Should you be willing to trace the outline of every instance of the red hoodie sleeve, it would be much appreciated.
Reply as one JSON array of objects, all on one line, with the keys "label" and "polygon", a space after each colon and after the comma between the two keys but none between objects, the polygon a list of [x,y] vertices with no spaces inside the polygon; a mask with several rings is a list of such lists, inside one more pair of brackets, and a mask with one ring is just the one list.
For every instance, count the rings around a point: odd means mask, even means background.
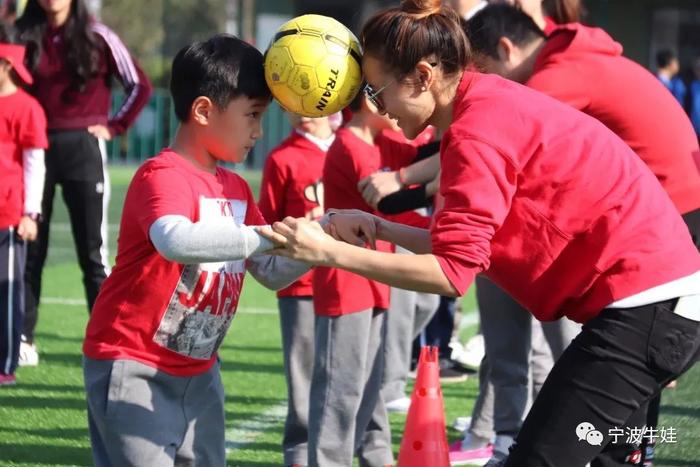
[{"label": "red hoodie sleeve", "polygon": [[282,220],[284,216],[284,197],[287,180],[284,172],[277,162],[273,154],[267,158],[265,163],[261,181],[259,201],[258,206],[262,214],[269,223]]},{"label": "red hoodie sleeve", "polygon": [[490,263],[491,239],[502,224],[510,209],[512,199],[516,190],[517,170],[511,159],[489,144],[472,139],[447,133],[445,137],[441,154],[441,194],[444,199],[444,206],[437,214],[431,230],[432,250],[446,276],[460,294],[464,294],[478,273],[488,269]]},{"label": "red hoodie sleeve", "polygon": [[152,91],[151,83],[138,64],[133,58],[117,34],[101,23],[94,23],[92,29],[105,41],[110,71],[119,80],[125,91],[125,98],[121,106],[109,120],[108,127],[113,135],[119,135],[123,133],[133,124],[141,110],[147,103]]}]

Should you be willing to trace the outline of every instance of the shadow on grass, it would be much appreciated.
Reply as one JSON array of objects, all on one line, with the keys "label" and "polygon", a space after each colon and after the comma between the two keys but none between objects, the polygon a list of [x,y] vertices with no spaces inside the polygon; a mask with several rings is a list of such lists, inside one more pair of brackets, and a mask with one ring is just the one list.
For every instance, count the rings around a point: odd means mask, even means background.
[{"label": "shadow on grass", "polygon": [[39,346],[39,350],[43,357],[43,353],[41,351],[41,345],[42,341],[52,340],[66,342],[73,342],[77,343],[82,344],[83,340],[83,337],[64,336],[49,332],[42,331],[44,332],[36,332],[36,338],[37,346]]},{"label": "shadow on grass", "polygon": [[276,405],[280,403],[285,402],[286,398],[282,397],[277,398],[269,397],[244,396],[236,395],[232,395],[226,394],[226,402],[233,402],[235,407],[235,404],[251,404],[272,405]]},{"label": "shadow on grass", "polygon": [[[660,410],[663,415],[681,416],[686,417],[700,418],[700,407],[693,407],[674,405],[662,405]],[[700,465],[700,461],[696,464]]]},{"label": "shadow on grass", "polygon": [[15,388],[22,391],[37,391],[56,392],[77,393],[84,394],[84,387],[81,385],[72,385],[50,384],[31,383],[27,383],[21,382],[22,383]]},{"label": "shadow on grass", "polygon": [[227,360],[229,361],[221,361],[221,372],[229,372],[233,371],[240,372],[263,373],[278,374],[283,374],[283,367],[282,363],[277,364],[261,363],[251,363]]},{"label": "shadow on grass", "polygon": [[82,368],[82,355],[79,353],[54,353],[50,352],[48,353],[42,353],[41,356],[42,362],[56,366],[68,366],[74,368]]},{"label": "shadow on grass", "polygon": [[272,465],[276,465],[276,463],[269,461],[246,461],[230,460],[226,462],[228,467],[269,467]]},{"label": "shadow on grass", "polygon": [[692,461],[677,459],[669,459],[661,457],[659,458],[655,458],[654,465],[658,467],[698,467],[699,463],[698,461]]},{"label": "shadow on grass", "polygon": [[0,406],[7,407],[41,409],[55,409],[86,410],[86,403],[84,398],[76,399],[78,398],[52,397],[37,397],[18,395],[7,395],[10,397],[0,397]]},{"label": "shadow on grass", "polygon": [[232,423],[237,426],[239,423],[243,423],[255,418],[268,408],[267,406],[258,406],[252,405],[248,406],[244,405],[235,406],[235,404],[231,410],[225,410],[225,420]]},{"label": "shadow on grass", "polygon": [[220,349],[226,351],[230,350],[239,352],[243,351],[248,352],[268,352],[277,353],[281,354],[282,350],[280,346],[269,347],[265,346],[246,346],[234,344],[235,345],[222,345]]},{"label": "shadow on grass", "polygon": [[84,440],[89,443],[89,434],[87,428],[81,428],[67,429],[63,428],[43,429],[39,428],[35,429],[21,429],[0,427],[0,433],[22,433],[29,436],[48,438],[66,439],[73,440]]},{"label": "shadow on grass", "polygon": [[241,446],[236,445],[235,440],[230,440],[234,442],[227,442],[226,445],[227,449],[234,449],[244,451],[252,451],[256,453],[261,453],[266,452],[272,454],[277,454],[282,452],[282,447],[281,443],[263,442],[253,442],[249,444],[245,444]]},{"label": "shadow on grass", "polygon": [[90,448],[84,448],[64,446],[54,446],[42,444],[10,444],[0,443],[0,465],[6,465],[10,463],[19,463],[24,464],[31,463],[38,464],[55,465],[58,459],[63,464],[87,466],[92,465],[92,460]]}]

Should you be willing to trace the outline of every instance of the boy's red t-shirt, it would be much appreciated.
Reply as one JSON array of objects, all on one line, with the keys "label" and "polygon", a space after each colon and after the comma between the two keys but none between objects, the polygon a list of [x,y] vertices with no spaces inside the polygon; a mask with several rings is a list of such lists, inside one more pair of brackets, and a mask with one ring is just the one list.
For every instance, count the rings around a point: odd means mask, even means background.
[{"label": "boy's red t-shirt", "polygon": [[449,281],[463,294],[479,272],[484,272],[542,321],[566,317],[584,323],[611,303],[700,270],[700,256],[681,217],[655,176],[629,147],[599,121],[541,93],[494,75],[465,72],[454,100],[454,120],[441,142],[441,190],[445,206],[437,213],[431,230],[432,250]]},{"label": "boy's red t-shirt", "polygon": [[[321,180],[326,153],[321,148],[299,133],[295,131],[272,151],[265,162],[260,190],[259,209],[269,224],[281,220],[288,216],[299,218],[315,219],[323,214],[323,185]],[[312,279],[313,271],[310,271],[288,287],[277,292],[277,297],[312,296]]]},{"label": "boy's red t-shirt", "polygon": [[[379,170],[381,165],[381,157],[378,147],[362,140],[345,127],[336,132],[336,137],[327,154],[323,174],[325,200],[324,205],[325,209],[333,208],[342,209],[357,209],[377,214],[363,199],[357,187],[357,182]],[[328,316],[338,316],[375,308],[387,309],[389,305],[389,286],[341,269],[322,267],[316,267],[313,275],[314,307],[317,315]],[[377,241],[377,251],[391,252],[392,248],[388,242]]]},{"label": "boy's red t-shirt", "polygon": [[236,261],[185,265],[170,261],[161,256],[150,241],[149,230],[154,221],[165,215],[182,215],[193,221],[229,220],[237,225],[264,225],[265,221],[259,212],[248,184],[236,174],[219,166],[214,174],[199,169],[170,149],[165,149],[158,156],[145,162],[135,174],[126,195],[120,228],[116,265],[102,286],[88,323],[83,348],[85,356],[95,359],[129,359],[138,361],[173,375],[190,376],[204,373],[215,363],[217,350],[236,312],[245,274],[245,261]]},{"label": "boy's red t-shirt", "polygon": [[10,95],[0,97],[0,229],[6,229],[17,225],[23,213],[24,207],[24,186],[23,153],[24,149],[46,149],[48,145],[46,130],[46,118],[43,110],[37,101],[23,90],[19,89]]}]

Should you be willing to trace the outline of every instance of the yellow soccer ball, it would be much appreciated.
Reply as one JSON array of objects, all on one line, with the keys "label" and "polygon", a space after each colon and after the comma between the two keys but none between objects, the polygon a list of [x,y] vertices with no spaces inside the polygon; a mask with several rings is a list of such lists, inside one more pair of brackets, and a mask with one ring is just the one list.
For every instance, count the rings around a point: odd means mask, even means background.
[{"label": "yellow soccer ball", "polygon": [[265,54],[265,78],[274,98],[288,111],[308,117],[320,117],[332,114],[346,107],[358,93],[362,82],[361,63],[362,50],[358,40],[351,31],[335,19],[319,15],[310,14],[294,18],[280,27],[274,36]]}]

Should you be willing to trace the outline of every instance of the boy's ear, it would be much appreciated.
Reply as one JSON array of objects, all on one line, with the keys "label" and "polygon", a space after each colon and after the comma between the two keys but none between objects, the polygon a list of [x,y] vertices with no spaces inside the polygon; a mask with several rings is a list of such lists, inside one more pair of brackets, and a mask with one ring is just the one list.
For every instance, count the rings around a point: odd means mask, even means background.
[{"label": "boy's ear", "polygon": [[203,126],[208,125],[209,119],[213,110],[214,110],[214,105],[210,98],[203,96],[198,96],[193,102],[191,108],[191,119],[195,122]]},{"label": "boy's ear", "polygon": [[506,63],[510,61],[511,56],[512,56],[515,49],[514,43],[507,37],[500,37],[498,44],[498,53],[499,59],[502,63]]}]

